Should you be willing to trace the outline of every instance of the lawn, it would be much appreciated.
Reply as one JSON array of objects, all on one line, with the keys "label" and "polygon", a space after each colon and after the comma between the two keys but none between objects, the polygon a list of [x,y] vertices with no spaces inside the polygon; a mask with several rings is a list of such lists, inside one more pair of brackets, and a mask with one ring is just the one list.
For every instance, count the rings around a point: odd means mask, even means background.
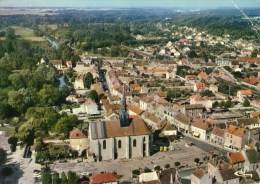
[{"label": "lawn", "polygon": [[[34,30],[32,30],[32,29],[19,26],[11,26],[11,28],[15,30],[15,33],[18,37],[19,35],[19,38],[35,42],[43,42],[47,40],[42,37],[36,36],[35,37]],[[5,31],[7,28],[0,30],[1,31]]]}]

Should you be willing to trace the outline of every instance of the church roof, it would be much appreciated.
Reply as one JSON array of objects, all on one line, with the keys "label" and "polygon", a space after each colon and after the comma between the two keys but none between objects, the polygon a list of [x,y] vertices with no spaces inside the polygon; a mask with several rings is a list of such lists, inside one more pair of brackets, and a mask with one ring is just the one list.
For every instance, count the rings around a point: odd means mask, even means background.
[{"label": "church roof", "polygon": [[130,118],[130,120],[131,122],[129,126],[125,127],[121,127],[120,122],[119,120],[115,120],[107,121],[103,122],[91,123],[90,127],[91,129],[91,136],[92,140],[99,139],[111,138],[115,137],[134,136],[143,135],[147,135],[151,133],[144,121],[140,118],[139,117]]}]

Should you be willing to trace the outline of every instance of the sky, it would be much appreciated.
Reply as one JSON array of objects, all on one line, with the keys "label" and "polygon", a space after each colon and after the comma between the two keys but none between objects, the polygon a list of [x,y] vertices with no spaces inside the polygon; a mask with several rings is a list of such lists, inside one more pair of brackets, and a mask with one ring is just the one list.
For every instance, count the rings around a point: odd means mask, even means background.
[{"label": "sky", "polygon": [[[208,8],[229,7],[233,7],[232,0],[0,0],[0,7],[83,7],[81,8],[90,7],[121,7],[125,8],[134,7],[167,7],[180,8],[178,7],[185,8]],[[260,7],[260,0],[233,0],[240,8],[246,7]]]}]

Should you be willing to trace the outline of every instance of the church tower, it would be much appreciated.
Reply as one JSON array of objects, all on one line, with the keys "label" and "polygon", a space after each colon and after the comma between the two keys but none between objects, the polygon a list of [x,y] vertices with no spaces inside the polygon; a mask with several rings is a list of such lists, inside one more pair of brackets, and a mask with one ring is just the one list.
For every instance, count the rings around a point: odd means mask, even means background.
[{"label": "church tower", "polygon": [[125,90],[124,85],[123,87],[123,91],[122,104],[122,108],[120,114],[120,123],[121,127],[128,127],[130,125],[129,116],[127,109],[126,103]]}]

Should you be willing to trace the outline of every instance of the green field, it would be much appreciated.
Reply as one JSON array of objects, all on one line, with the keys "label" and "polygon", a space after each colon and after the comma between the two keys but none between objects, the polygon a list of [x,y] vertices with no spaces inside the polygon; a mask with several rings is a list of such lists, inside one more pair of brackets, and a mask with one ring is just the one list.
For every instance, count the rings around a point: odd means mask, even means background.
[{"label": "green field", "polygon": [[[29,28],[25,28],[20,26],[12,26],[9,28],[11,28],[15,30],[15,34],[18,36],[19,36],[20,39],[23,39],[35,42],[42,42],[46,41],[43,37],[35,36],[34,32],[35,31]],[[7,28],[0,30],[1,31],[5,31]]]}]

